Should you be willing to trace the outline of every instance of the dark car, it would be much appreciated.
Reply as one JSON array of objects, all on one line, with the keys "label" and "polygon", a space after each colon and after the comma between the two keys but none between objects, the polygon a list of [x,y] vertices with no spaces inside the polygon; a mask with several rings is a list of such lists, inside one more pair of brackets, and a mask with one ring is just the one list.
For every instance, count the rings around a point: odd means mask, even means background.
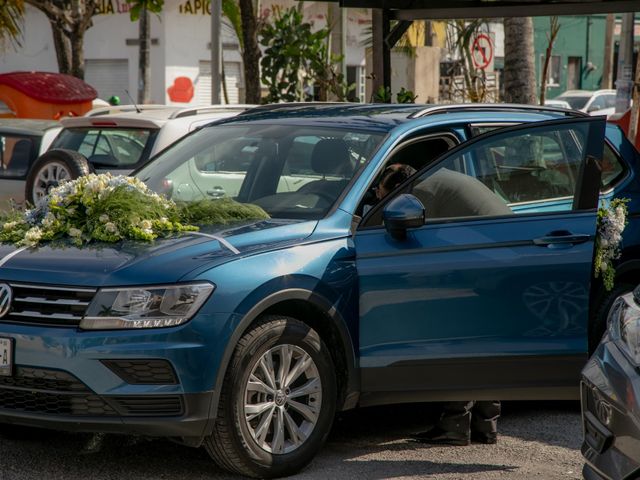
[{"label": "dark car", "polygon": [[[338,105],[265,107],[198,129],[159,154],[134,174],[150,188],[183,205],[225,195],[262,208],[270,219],[214,226],[148,243],[129,241],[76,247],[70,243],[24,248],[0,245],[0,403],[0,422],[53,428],[168,436],[192,446],[204,445],[215,461],[230,471],[263,478],[291,474],[310,462],[326,439],[336,411],[362,406],[421,401],[485,399],[578,399],[579,374],[588,357],[590,295],[599,197],[629,196],[631,212],[640,212],[637,154],[616,127],[607,127],[604,119],[555,109],[503,106]],[[379,201],[373,195],[387,166],[399,163],[412,166],[417,172]],[[628,245],[640,245],[632,227]]]},{"label": "dark car", "polygon": [[582,372],[582,409],[584,429],[584,438],[582,452],[587,462],[583,471],[586,480],[635,480],[640,478],[640,287],[621,297],[614,303],[609,319],[608,330],[599,346]]}]

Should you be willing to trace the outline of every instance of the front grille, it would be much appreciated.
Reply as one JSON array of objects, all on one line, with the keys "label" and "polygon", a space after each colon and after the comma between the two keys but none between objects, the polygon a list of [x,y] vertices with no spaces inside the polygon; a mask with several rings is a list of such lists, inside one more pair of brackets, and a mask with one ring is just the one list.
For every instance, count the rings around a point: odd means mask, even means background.
[{"label": "front grille", "polygon": [[184,410],[181,396],[171,395],[148,395],[144,396],[131,396],[109,397],[110,402],[125,416],[178,416],[182,415]]},{"label": "front grille", "polygon": [[102,360],[103,365],[104,364],[126,382],[135,385],[174,385],[178,383],[176,375],[170,362],[160,359],[140,360]]},{"label": "front grille", "polygon": [[13,291],[12,307],[8,315],[0,320],[40,325],[74,327],[78,326],[96,292],[96,289],[54,287],[50,286],[19,284],[10,284]]},{"label": "front grille", "polygon": [[0,389],[4,387],[13,387],[34,390],[44,390],[60,392],[89,392],[86,386],[73,376],[63,371],[49,370],[25,367],[18,367],[16,370],[16,375],[12,377],[0,377]]},{"label": "front grille", "polygon": [[0,377],[0,412],[5,410],[52,415],[71,416],[157,416],[161,417],[180,416],[185,412],[181,395],[151,395],[109,396],[101,397],[97,395],[78,379],[69,373],[61,371],[18,366],[15,370],[15,375],[11,377]]},{"label": "front grille", "polygon": [[81,382],[69,373],[52,370],[23,367],[17,367],[14,377],[0,377],[0,410],[7,410],[54,415],[87,416],[113,416],[118,415],[113,408],[90,390]]}]

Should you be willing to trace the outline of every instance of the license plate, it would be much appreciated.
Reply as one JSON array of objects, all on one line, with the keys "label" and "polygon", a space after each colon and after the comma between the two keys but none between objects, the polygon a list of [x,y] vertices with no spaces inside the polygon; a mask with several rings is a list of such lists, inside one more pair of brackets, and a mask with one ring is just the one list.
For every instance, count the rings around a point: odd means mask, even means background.
[{"label": "license plate", "polygon": [[13,339],[0,337],[0,376],[13,376]]}]

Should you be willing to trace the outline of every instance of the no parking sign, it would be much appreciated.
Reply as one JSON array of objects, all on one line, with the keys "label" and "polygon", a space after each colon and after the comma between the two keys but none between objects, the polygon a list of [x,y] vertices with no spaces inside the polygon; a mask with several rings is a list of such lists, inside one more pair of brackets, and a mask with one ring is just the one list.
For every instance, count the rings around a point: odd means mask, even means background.
[{"label": "no parking sign", "polygon": [[471,48],[471,58],[475,68],[484,70],[493,71],[494,49],[494,44],[492,38],[487,33],[480,33],[473,40]]}]

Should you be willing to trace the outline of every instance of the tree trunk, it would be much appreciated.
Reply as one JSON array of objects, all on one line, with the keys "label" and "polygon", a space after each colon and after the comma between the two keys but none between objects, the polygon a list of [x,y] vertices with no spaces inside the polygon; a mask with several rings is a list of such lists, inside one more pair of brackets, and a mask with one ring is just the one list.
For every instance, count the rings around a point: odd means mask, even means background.
[{"label": "tree trunk", "polygon": [[614,42],[615,18],[615,14],[608,14],[606,19],[605,36],[604,57],[602,79],[600,88],[605,89],[612,89],[613,60]]},{"label": "tree trunk", "polygon": [[220,77],[223,94],[224,102],[226,105],[230,105],[228,90],[226,82],[226,75],[224,63],[224,56],[222,50],[221,53],[221,64]]},{"label": "tree trunk", "polygon": [[260,64],[261,52],[258,45],[257,34],[257,22],[252,0],[239,0],[242,24],[242,32],[244,48],[243,55],[243,63],[246,94],[246,103],[253,104],[259,104],[261,99]]},{"label": "tree trunk", "polygon": [[59,72],[65,74],[72,75],[71,62],[71,46],[69,40],[60,26],[56,24],[56,22],[51,21],[51,24]]},{"label": "tree trunk", "polygon": [[71,75],[83,80],[84,80],[84,51],[83,47],[84,41],[84,30],[75,29],[71,37]]},{"label": "tree trunk", "polygon": [[58,65],[60,73],[70,74],[84,80],[84,56],[83,43],[86,30],[92,26],[92,17],[96,10],[96,0],[72,0],[68,2],[49,0],[25,0],[25,2],[43,12],[47,17],[51,24]]},{"label": "tree trunk", "polygon": [[504,78],[505,96],[504,100],[509,103],[536,104],[535,85],[535,71],[533,37],[533,22],[531,17],[518,17],[516,18],[504,18],[505,41]]},{"label": "tree trunk", "polygon": [[553,47],[556,38],[560,27],[558,21],[558,17],[556,16],[550,18],[550,28],[548,36],[548,43],[544,59],[540,83],[540,95],[539,99],[540,105],[545,105],[546,91],[548,80],[548,71],[552,55]]},{"label": "tree trunk", "polygon": [[140,11],[139,24],[139,61],[138,72],[139,76],[137,101],[141,104],[146,104],[150,103],[150,16],[145,4]]}]

